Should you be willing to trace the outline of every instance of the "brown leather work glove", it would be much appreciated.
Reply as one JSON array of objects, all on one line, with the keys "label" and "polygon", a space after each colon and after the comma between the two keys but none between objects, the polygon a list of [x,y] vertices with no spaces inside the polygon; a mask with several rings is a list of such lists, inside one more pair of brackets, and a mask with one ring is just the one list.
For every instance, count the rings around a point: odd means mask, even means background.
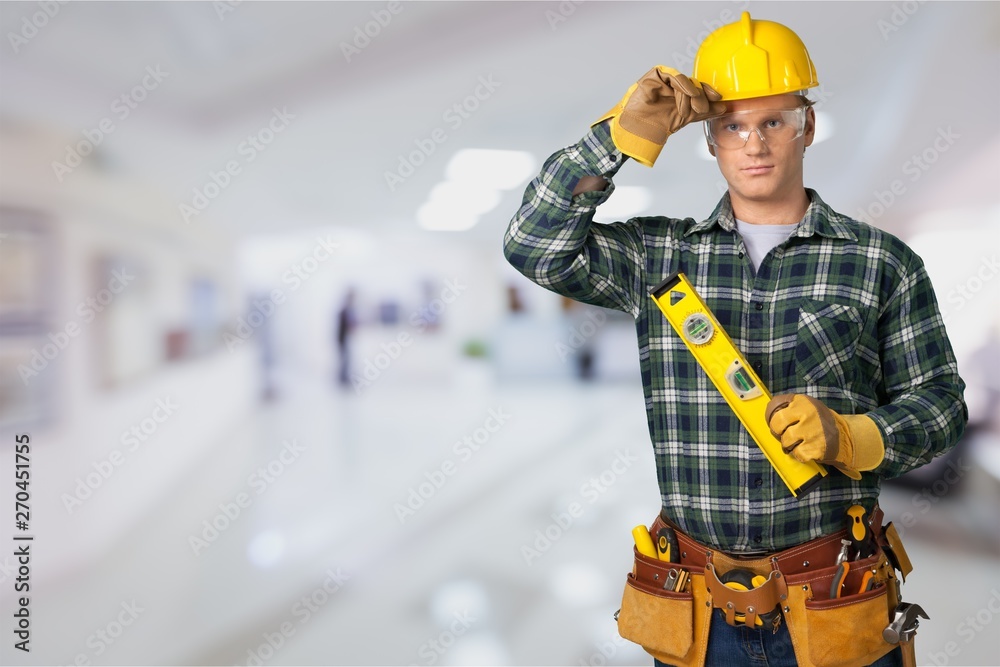
[{"label": "brown leather work glove", "polygon": [[782,394],[773,397],[765,408],[765,418],[773,435],[781,442],[783,450],[802,462],[815,461],[833,466],[853,479],[861,479],[860,471],[870,471],[879,465],[884,457],[884,444],[880,431],[872,419],[864,415],[841,415],[831,410],[820,401],[802,394]]},{"label": "brown leather work glove", "polygon": [[669,135],[674,133],[687,124],[723,114],[726,109],[719,93],[710,87],[686,76],[675,69],[659,65],[645,74],[637,83],[632,85],[619,103],[593,124],[612,118],[611,135],[617,148],[624,154],[647,166],[653,166]]}]

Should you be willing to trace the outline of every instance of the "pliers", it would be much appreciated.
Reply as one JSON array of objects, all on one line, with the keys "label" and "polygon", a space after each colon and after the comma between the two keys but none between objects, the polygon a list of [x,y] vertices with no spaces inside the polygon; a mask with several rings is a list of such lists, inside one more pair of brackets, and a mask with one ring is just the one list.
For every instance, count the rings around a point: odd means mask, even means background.
[{"label": "pliers", "polygon": [[837,564],[837,569],[832,582],[830,590],[830,598],[835,599],[841,597],[842,588],[850,568],[850,561],[845,561]]}]

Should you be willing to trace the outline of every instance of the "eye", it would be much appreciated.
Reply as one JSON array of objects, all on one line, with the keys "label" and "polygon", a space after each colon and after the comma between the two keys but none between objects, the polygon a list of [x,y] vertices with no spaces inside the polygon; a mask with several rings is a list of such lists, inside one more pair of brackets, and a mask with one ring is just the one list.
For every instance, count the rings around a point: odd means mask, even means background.
[{"label": "eye", "polygon": [[764,126],[767,129],[777,129],[781,127],[783,123],[781,119],[772,119],[765,121]]},{"label": "eye", "polygon": [[723,125],[721,129],[725,132],[735,133],[739,131],[740,126],[736,123],[728,123]]}]

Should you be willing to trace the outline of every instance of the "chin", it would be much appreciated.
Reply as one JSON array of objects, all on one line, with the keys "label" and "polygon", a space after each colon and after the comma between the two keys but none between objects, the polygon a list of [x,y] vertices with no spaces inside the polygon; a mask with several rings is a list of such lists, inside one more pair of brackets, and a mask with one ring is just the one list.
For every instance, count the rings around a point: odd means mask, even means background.
[{"label": "chin", "polygon": [[737,195],[746,200],[755,201],[766,201],[775,197],[777,191],[772,187],[766,187],[759,186],[755,187],[746,187],[730,188],[735,191]]}]

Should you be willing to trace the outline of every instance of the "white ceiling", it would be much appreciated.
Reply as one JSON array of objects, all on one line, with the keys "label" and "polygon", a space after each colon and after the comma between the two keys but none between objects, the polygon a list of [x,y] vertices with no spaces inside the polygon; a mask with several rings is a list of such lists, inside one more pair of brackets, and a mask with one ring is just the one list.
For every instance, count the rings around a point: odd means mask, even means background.
[{"label": "white ceiling", "polygon": [[[904,192],[876,223],[905,237],[911,221],[928,209],[995,206],[1000,184],[1000,5],[995,3],[739,2],[475,2],[407,3],[349,63],[340,47],[389,3],[242,3],[220,17],[217,3],[68,3],[16,53],[6,37],[40,8],[35,2],[0,4],[4,43],[0,49],[0,114],[53,127],[74,142],[108,116],[113,100],[140,82],[148,65],[170,74],[102,144],[100,165],[113,173],[152,183],[181,204],[238,153],[240,142],[266,124],[274,108],[285,109],[296,118],[197,220],[245,233],[327,224],[361,226],[376,230],[416,229],[415,212],[442,177],[449,157],[461,148],[508,148],[531,152],[539,162],[554,150],[576,141],[594,119],[613,105],[631,83],[657,62],[690,71],[688,56],[713,22],[734,20],[747,5],[754,17],[781,21],[794,29],[809,47],[822,83],[820,108],[834,124],[833,137],[809,150],[805,178],[836,208],[853,216],[899,179]],[[628,164],[615,182],[648,187],[654,194],[648,213],[702,217],[713,209],[723,183],[713,163],[699,158],[700,131],[689,128],[672,138],[654,169]],[[447,139],[406,182],[390,192],[383,174],[438,127]],[[510,192],[464,237],[495,245],[519,201],[521,188]],[[445,121],[444,111],[474,91],[481,76],[500,85],[458,128]],[[925,172],[914,172],[907,160],[933,147],[939,132],[958,136]],[[46,165],[62,155],[38,155]]]}]

